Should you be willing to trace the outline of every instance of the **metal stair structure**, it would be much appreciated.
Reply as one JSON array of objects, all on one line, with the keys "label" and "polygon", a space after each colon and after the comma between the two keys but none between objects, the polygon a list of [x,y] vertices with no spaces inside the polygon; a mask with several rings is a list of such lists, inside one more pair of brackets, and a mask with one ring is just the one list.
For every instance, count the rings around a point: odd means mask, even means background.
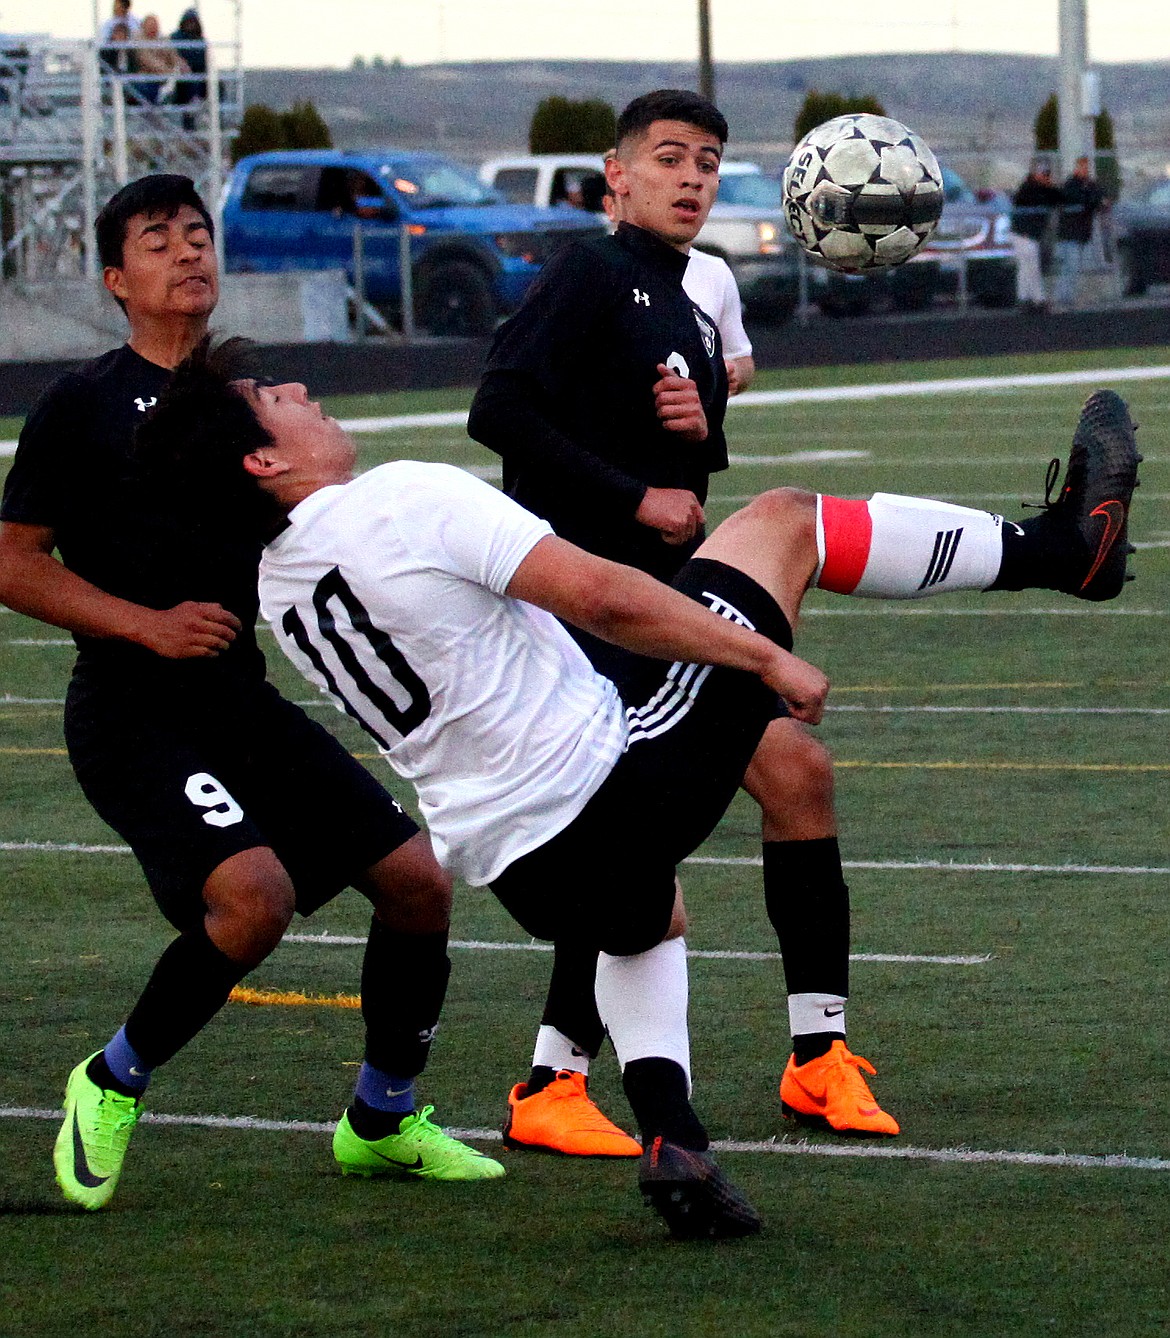
[{"label": "metal stair structure", "polygon": [[225,147],[243,112],[243,75],[238,42],[165,43],[183,54],[186,47],[197,47],[206,58],[206,73],[190,73],[167,80],[119,70],[106,61],[96,41],[63,40],[40,34],[0,35],[0,277],[21,283],[96,276],[99,268],[92,228],[101,203],[123,183],[149,172],[177,172],[191,177],[218,221],[225,172]]}]

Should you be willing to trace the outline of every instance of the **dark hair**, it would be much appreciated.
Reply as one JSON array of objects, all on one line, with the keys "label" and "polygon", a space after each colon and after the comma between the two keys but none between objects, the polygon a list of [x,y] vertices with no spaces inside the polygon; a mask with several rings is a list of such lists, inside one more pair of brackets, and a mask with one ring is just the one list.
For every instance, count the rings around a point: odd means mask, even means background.
[{"label": "dark hair", "polygon": [[99,258],[103,267],[121,267],[124,257],[124,244],[129,220],[138,215],[174,217],[182,206],[188,205],[199,213],[213,238],[214,227],[211,215],[190,178],[179,174],[152,174],[130,182],[111,197],[97,216],[95,229]]},{"label": "dark hair", "polygon": [[243,468],[243,457],[273,442],[243,390],[234,382],[252,375],[253,346],[247,339],[231,338],[214,347],[207,335],[176,369],[168,386],[135,434],[133,457],[138,480],[157,495],[162,504],[182,509],[203,528],[246,532],[265,537],[279,527],[280,517],[275,503]]},{"label": "dark hair", "polygon": [[726,144],[728,137],[728,125],[722,113],[710,100],[689,90],[661,89],[640,96],[629,103],[618,118],[616,128],[616,143],[620,152],[623,141],[634,135],[642,133],[654,122],[660,120],[673,120],[687,123],[716,136],[721,144]]}]

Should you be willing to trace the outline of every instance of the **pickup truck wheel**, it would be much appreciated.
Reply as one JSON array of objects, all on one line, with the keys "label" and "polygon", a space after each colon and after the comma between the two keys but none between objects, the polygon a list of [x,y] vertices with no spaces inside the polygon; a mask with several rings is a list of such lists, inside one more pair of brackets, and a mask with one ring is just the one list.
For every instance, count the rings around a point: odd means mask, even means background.
[{"label": "pickup truck wheel", "polygon": [[417,319],[432,335],[455,336],[489,335],[495,326],[495,303],[489,279],[479,267],[466,261],[452,261],[423,271],[418,277]]}]

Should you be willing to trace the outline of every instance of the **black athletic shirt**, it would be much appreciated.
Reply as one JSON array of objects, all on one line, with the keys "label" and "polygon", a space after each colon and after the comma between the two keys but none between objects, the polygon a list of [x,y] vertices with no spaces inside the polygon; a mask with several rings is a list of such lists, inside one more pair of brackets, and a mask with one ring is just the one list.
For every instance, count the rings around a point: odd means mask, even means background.
[{"label": "black athletic shirt", "polygon": [[[688,257],[642,229],[622,223],[614,235],[565,246],[549,261],[518,311],[497,332],[469,420],[470,435],[503,457],[505,490],[525,507],[548,520],[558,535],[594,553],[641,568],[662,580],[671,580],[702,539],[675,547],[633,518],[648,486],[688,489],[704,502],[709,473],[728,467],[723,425],[728,384],[717,327],[681,289]],[[652,392],[661,362],[695,381],[707,416],[709,437],[702,443],[688,441],[661,426]]]},{"label": "black athletic shirt", "polygon": [[87,363],[54,383],[35,405],[24,426],[0,506],[2,521],[52,528],[60,558],[69,569],[107,593],[153,608],[166,609],[186,600],[217,602],[235,613],[245,626],[228,651],[210,659],[170,660],[122,640],[75,637],[79,652],[74,680],[87,686],[116,685],[121,691],[156,691],[167,694],[221,690],[263,681],[265,665],[255,639],[259,542],[227,540],[192,516],[146,492],[136,480],[131,455],[134,432],[169,380],[170,373],[123,346]]}]

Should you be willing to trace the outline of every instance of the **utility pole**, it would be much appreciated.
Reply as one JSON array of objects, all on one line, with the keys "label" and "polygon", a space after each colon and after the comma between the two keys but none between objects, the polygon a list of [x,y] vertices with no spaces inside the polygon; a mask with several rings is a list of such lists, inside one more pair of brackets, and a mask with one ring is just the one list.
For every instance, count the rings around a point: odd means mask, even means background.
[{"label": "utility pole", "polygon": [[698,0],[699,54],[699,92],[711,102],[715,102],[715,84],[711,38],[710,0]]},{"label": "utility pole", "polygon": [[1099,83],[1096,74],[1087,70],[1087,33],[1085,0],[1059,0],[1060,89],[1059,100],[1059,147],[1061,172],[1064,177],[1070,174],[1078,156],[1092,156],[1094,145],[1093,133],[1095,117],[1100,112]]}]

